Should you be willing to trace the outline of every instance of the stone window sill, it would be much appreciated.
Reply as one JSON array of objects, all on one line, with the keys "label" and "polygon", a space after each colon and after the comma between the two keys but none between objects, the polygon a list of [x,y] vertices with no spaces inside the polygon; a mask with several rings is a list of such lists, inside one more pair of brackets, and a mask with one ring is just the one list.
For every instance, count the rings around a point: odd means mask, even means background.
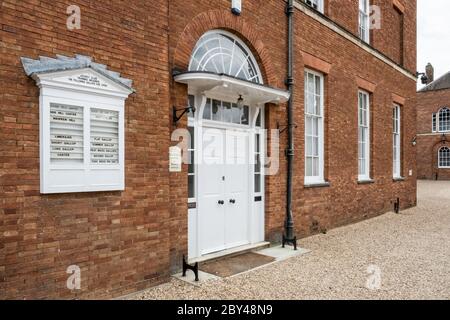
[{"label": "stone window sill", "polygon": [[330,187],[330,183],[328,182],[324,182],[322,183],[308,183],[304,185],[304,187],[305,189],[320,188]]},{"label": "stone window sill", "polygon": [[397,182],[402,182],[406,180],[404,177],[397,177],[392,179],[394,180],[392,181]]},{"label": "stone window sill", "polygon": [[361,185],[373,184],[376,182],[372,179],[367,179],[369,180],[358,180],[358,184]]}]

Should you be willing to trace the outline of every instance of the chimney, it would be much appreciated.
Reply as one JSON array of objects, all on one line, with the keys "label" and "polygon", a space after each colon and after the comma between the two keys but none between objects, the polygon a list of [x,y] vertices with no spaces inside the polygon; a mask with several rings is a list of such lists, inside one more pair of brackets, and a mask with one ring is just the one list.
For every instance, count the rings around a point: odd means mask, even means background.
[{"label": "chimney", "polygon": [[434,81],[434,69],[432,65],[430,64],[432,63],[428,63],[426,67],[426,73],[427,79],[428,77],[427,84],[428,84]]}]

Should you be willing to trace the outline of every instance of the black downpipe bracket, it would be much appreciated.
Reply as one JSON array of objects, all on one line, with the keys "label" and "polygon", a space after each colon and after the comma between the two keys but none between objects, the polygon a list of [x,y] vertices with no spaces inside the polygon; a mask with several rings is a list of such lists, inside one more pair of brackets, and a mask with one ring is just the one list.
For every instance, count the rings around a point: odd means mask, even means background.
[{"label": "black downpipe bracket", "polygon": [[294,233],[294,226],[292,210],[293,176],[294,148],[294,129],[295,125],[293,121],[293,103],[294,81],[293,73],[294,53],[293,33],[294,31],[294,5],[293,0],[289,0],[287,4],[286,13],[288,20],[288,73],[286,81],[286,84],[290,93],[290,98],[288,102],[288,147],[286,150],[286,154],[288,166],[287,179],[287,198],[285,226],[285,234],[283,234],[282,247],[284,248],[286,244],[290,244],[294,246],[294,250],[297,250],[297,239]]}]

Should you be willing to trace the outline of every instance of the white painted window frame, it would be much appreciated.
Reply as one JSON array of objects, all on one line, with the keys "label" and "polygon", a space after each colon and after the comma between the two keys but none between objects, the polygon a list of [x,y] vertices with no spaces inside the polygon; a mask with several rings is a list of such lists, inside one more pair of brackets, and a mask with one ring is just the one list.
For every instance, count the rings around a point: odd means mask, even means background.
[{"label": "white painted window frame", "polygon": [[[359,90],[358,93],[358,181],[366,181],[371,180],[371,170],[370,166],[371,162],[370,152],[371,136],[371,128],[370,105],[370,94],[363,90]],[[367,121],[366,125],[361,125],[361,115],[364,110],[362,107],[361,96],[365,96],[366,98],[367,104],[365,112],[367,113],[366,115]],[[363,141],[365,145],[364,152],[364,157],[360,157],[360,146]],[[360,140],[360,128],[366,131],[365,137],[365,141]],[[361,171],[360,164],[361,160],[364,160],[365,164],[365,173],[361,175]]]},{"label": "white painted window frame", "polygon": [[[188,203],[196,203],[197,195],[197,180],[196,155],[196,142],[197,144],[196,137],[196,133],[195,118],[195,114],[188,114],[188,127],[192,129],[194,137],[191,137],[191,141],[193,141],[193,146],[192,144],[188,150],[189,154],[193,153],[193,157],[190,157],[190,161],[192,162],[193,166],[193,172],[191,173],[188,172],[188,177],[192,176],[194,180],[194,186],[193,184],[194,189],[193,191],[194,197],[188,197]],[[192,106],[190,102],[188,102],[189,106],[194,107],[195,107],[196,104],[195,99],[196,99],[195,95],[190,95],[189,94],[188,99],[189,101],[189,96],[193,96],[193,104]],[[188,187],[189,189],[189,184]]]},{"label": "white painted window frame", "polygon": [[[324,13],[324,0],[304,0],[305,3],[312,8],[320,12],[320,13]],[[314,5],[318,6],[316,7],[318,8],[314,8]]]},{"label": "white painted window frame", "polygon": [[441,113],[445,111],[443,110],[450,110],[450,108],[448,107],[442,107],[438,112],[436,115],[436,131],[432,131],[435,132],[439,132],[443,133],[450,132],[450,128],[449,130],[442,130],[441,127]]},{"label": "white painted window frame", "polygon": [[433,133],[437,132],[438,128],[438,113],[432,113],[432,131]]},{"label": "white painted window frame", "polygon": [[441,152],[444,148],[445,149],[449,150],[450,148],[446,146],[442,146],[444,147],[439,148],[438,153],[438,168],[441,169],[450,169],[450,166],[442,166],[441,163]]},{"label": "white painted window frame", "polygon": [[364,41],[369,44],[370,44],[370,0],[359,0],[359,1],[358,30],[360,39]]},{"label": "white painted window frame", "polygon": [[[305,122],[305,140],[304,138],[305,146],[305,156],[304,160],[305,168],[305,172],[304,170],[305,177],[304,181],[305,185],[311,185],[325,183],[324,172],[324,107],[324,76],[323,74],[310,69],[305,69],[305,84],[304,106],[305,112],[304,116]],[[308,157],[307,144],[307,139],[308,135],[307,133],[306,122],[308,117],[314,118],[318,118],[318,152],[319,166],[318,175],[314,176],[307,176],[307,161]],[[312,115],[307,114],[308,85],[307,80],[309,74],[320,79],[320,116]]]},{"label": "white painted window frame", "polygon": [[402,146],[401,139],[402,135],[401,130],[401,108],[399,104],[394,104],[393,111],[393,178],[396,179],[401,178],[401,165],[402,161],[401,156],[401,150]]},{"label": "white painted window frame", "polygon": [[[237,78],[246,80],[255,83],[263,84],[262,74],[258,63],[249,47],[238,37],[232,33],[221,29],[215,29],[207,32],[199,39],[193,51],[188,69],[190,71],[205,71],[220,74],[225,74]],[[224,41],[229,41],[233,43],[231,50],[224,45]],[[230,57],[229,64],[226,64],[224,57]],[[237,72],[232,73],[233,66],[237,66]],[[242,71],[246,77],[239,77]],[[213,64],[213,68],[209,65],[209,61]],[[202,53],[199,57],[199,52]],[[237,61],[240,64],[236,65]]]}]

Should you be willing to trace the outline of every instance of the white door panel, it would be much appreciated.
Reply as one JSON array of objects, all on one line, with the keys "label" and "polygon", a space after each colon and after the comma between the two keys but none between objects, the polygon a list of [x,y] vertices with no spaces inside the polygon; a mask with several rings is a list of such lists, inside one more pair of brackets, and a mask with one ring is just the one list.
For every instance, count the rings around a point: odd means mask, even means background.
[{"label": "white door panel", "polygon": [[227,162],[225,172],[226,170],[225,196],[226,200],[225,221],[225,240],[227,248],[241,245],[249,243],[249,239],[248,220],[249,216],[248,199],[248,183],[249,169],[248,152],[249,148],[248,133],[236,131],[227,131],[226,142],[226,154]]},{"label": "white door panel", "polygon": [[223,178],[225,174],[224,165],[224,144],[222,131],[218,130],[205,130],[203,133],[203,141],[202,158],[199,164],[199,210],[200,238],[199,236],[201,254],[205,254],[225,249],[225,240],[224,217],[225,205],[218,202],[224,201],[223,197],[224,191],[224,183]]},{"label": "white door panel", "polygon": [[203,128],[201,158],[198,166],[199,172],[198,180],[199,198],[198,206],[199,212],[199,247],[202,255],[249,243],[249,175],[251,168],[249,164],[249,133],[245,131],[235,131]]}]

